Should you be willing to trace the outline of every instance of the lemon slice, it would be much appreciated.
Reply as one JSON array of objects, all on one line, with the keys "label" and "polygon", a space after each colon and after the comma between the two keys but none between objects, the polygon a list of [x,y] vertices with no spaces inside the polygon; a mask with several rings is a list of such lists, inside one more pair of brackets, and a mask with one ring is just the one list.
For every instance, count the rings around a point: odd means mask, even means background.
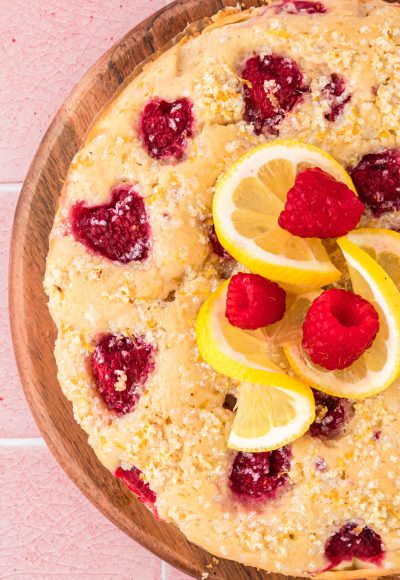
[{"label": "lemon slice", "polygon": [[271,384],[271,373],[277,385],[287,386],[286,378],[283,373],[290,369],[283,350],[282,345],[296,343],[301,337],[301,328],[306,311],[317,293],[313,292],[303,296],[293,296],[287,297],[287,308],[284,318],[278,322],[262,329],[252,330],[244,330],[230,324],[225,315],[227,293],[229,281],[228,279],[210,296],[200,309],[196,323],[196,335],[199,351],[203,359],[215,370],[220,373],[240,381],[258,384]]},{"label": "lemon slice", "polygon": [[288,190],[293,186],[297,171],[309,167],[319,167],[355,191],[351,178],[341,166],[326,152],[316,147],[296,141],[276,140],[251,150],[230,167],[218,182],[213,202],[213,217],[217,235],[222,244],[231,255],[253,272],[283,283],[315,288],[334,282],[340,278],[340,273],[331,262],[322,242],[317,239],[305,239],[295,236],[284,230],[278,224],[278,218],[284,207]]},{"label": "lemon slice", "polygon": [[355,363],[343,370],[329,371],[313,363],[302,349],[301,344],[285,346],[284,350],[291,366],[298,376],[308,383],[322,391],[332,395],[356,399],[362,399],[378,393],[389,387],[399,374],[400,366],[400,294],[394,282],[388,275],[383,267],[366,252],[349,240],[353,234],[338,240],[338,244],[342,250],[347,263],[354,292],[359,294],[372,303],[379,315],[380,328],[376,338],[372,345]]},{"label": "lemon slice", "polygon": [[264,384],[270,374],[279,374],[284,371],[280,366],[285,359],[283,350],[267,344],[263,330],[243,330],[230,324],[225,315],[227,293],[229,282],[228,279],[212,294],[202,306],[199,312],[196,323],[196,335],[199,351],[204,360],[215,370],[220,373],[240,381],[252,382]]},{"label": "lemon slice", "polygon": [[236,414],[227,447],[241,451],[254,452],[269,451],[280,448],[303,435],[315,418],[315,403],[311,389],[295,380],[285,376],[287,388],[276,387],[272,381],[270,386],[247,383],[243,383],[240,387]]},{"label": "lemon slice", "polygon": [[366,252],[381,266],[393,281],[400,291],[400,233],[387,229],[361,228],[348,234],[347,238]]}]

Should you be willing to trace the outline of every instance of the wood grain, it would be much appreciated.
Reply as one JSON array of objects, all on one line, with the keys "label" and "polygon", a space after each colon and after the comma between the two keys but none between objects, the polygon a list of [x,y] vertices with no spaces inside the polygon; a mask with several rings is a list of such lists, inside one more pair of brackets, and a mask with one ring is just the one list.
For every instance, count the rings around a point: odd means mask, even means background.
[{"label": "wood grain", "polygon": [[[156,520],[100,463],[87,443],[87,437],[73,419],[71,406],[62,394],[57,381],[57,371],[53,353],[55,329],[47,308],[47,300],[42,287],[49,236],[58,203],[58,197],[65,179],[71,160],[80,147],[88,130],[101,109],[133,73],[137,74],[145,60],[167,45],[191,23],[199,21],[213,14],[225,6],[236,5],[237,0],[178,0],[135,28],[110,49],[90,70],[70,95],[54,119],[43,140],[29,170],[17,207],[12,238],[10,268],[10,306],[13,340],[18,366],[26,397],[40,429],[52,453],[69,476],[87,497],[115,524],[134,539],[166,561],[199,579],[203,572],[209,572],[209,578],[229,580],[281,580],[286,577],[276,574],[269,574],[228,561],[213,562],[210,554],[189,542],[175,527]],[[262,4],[261,0],[243,2],[246,7]]]}]

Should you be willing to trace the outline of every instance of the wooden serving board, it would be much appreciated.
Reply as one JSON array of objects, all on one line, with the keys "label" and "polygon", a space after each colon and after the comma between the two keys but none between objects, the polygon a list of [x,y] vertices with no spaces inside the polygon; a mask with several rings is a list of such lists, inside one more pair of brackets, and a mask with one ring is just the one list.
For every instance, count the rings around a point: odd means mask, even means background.
[{"label": "wooden serving board", "polygon": [[[198,578],[206,571],[210,577],[226,580],[281,580],[286,577],[276,574],[268,574],[233,562],[221,560],[216,564],[209,553],[189,542],[174,526],[155,520],[148,510],[102,466],[87,443],[87,437],[74,421],[71,406],[62,394],[57,381],[57,371],[53,353],[55,329],[47,308],[47,300],[42,287],[49,236],[58,203],[58,198],[72,158],[79,149],[94,118],[129,76],[139,71],[144,62],[168,44],[191,23],[207,18],[224,7],[237,4],[237,0],[177,0],[136,27],[117,43],[95,64],[72,92],[56,116],[46,134],[32,163],[21,193],[15,216],[11,250],[10,275],[10,301],[11,323],[15,352],[25,394],[40,430],[51,451],[68,475],[96,507],[122,530],[155,554],[180,569]],[[242,4],[247,7],[263,4],[262,0],[245,0]]]}]

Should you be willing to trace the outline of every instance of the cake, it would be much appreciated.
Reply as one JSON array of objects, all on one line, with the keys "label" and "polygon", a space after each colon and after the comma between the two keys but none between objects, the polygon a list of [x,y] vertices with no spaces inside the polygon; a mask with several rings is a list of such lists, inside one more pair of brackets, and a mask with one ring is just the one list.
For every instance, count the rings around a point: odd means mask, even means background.
[{"label": "cake", "polygon": [[52,231],[44,285],[58,333],[55,348],[59,383],[99,460],[129,487],[159,518],[177,525],[187,538],[218,556],[270,571],[297,576],[340,579],[373,577],[400,572],[400,383],[396,382],[377,395],[354,401],[314,390],[317,417],[306,434],[281,448],[264,453],[237,452],[227,447],[240,381],[215,371],[199,354],[194,326],[200,308],[214,290],[230,276],[244,270],[221,245],[213,226],[212,203],[217,181],[244,153],[267,142],[296,139],[325,150],[349,171],[366,209],[360,225],[399,229],[400,192],[400,7],[380,0],[277,1],[249,10],[231,9],[216,15],[200,34],[186,36],[152,62],[122,90],[98,117],[67,173]]}]

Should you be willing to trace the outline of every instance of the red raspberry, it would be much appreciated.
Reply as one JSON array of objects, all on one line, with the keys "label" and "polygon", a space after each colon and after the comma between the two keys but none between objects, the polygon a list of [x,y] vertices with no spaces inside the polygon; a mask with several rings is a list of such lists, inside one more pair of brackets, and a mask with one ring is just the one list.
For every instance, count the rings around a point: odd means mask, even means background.
[{"label": "red raspberry", "polygon": [[292,455],[290,447],[286,446],[276,451],[255,453],[239,452],[235,458],[230,476],[230,488],[234,494],[244,500],[254,500],[263,501],[276,498],[289,484],[290,480],[289,475],[291,459]]},{"label": "red raspberry", "polygon": [[247,60],[240,77],[244,80],[243,86],[245,105],[244,120],[253,125],[256,134],[266,133],[278,134],[277,126],[282,120],[287,112],[291,111],[301,97],[308,89],[303,86],[303,75],[296,62],[289,58],[275,55],[269,55],[262,57],[258,55]]},{"label": "red raspberry", "polygon": [[285,207],[279,217],[279,226],[294,235],[305,238],[318,238],[322,239],[343,236],[356,227],[365,208],[353,191],[324,171],[317,167],[300,171],[297,175],[294,186],[288,191]]},{"label": "red raspberry", "polygon": [[217,236],[214,225],[212,225],[209,230],[209,239],[214,253],[221,258],[225,260],[233,260],[232,256],[229,254],[221,244]]},{"label": "red raspberry", "polygon": [[285,310],[285,305],[286,293],[278,284],[256,274],[250,274],[240,273],[233,276],[229,282],[226,303],[226,317],[232,325],[244,329],[249,329],[254,330],[268,325],[278,321],[283,317]]},{"label": "red raspberry", "polygon": [[323,14],[327,12],[326,8],[321,2],[317,2],[304,0],[286,0],[281,4],[273,7],[279,9],[275,12],[285,12],[291,14]]},{"label": "red raspberry", "polygon": [[151,489],[148,483],[145,482],[142,478],[142,472],[134,466],[129,470],[125,470],[121,467],[118,467],[115,473],[115,477],[122,480],[129,490],[136,494],[140,502],[151,507],[155,515],[158,515],[154,506],[156,499],[156,495]]},{"label": "red raspberry", "polygon": [[351,99],[351,95],[346,93],[346,83],[343,77],[335,73],[333,73],[329,82],[323,89],[323,94],[330,104],[330,111],[324,115],[329,122],[334,122],[336,119],[342,112],[345,106]]},{"label": "red raspberry", "polygon": [[346,290],[329,289],[315,299],[308,311],[303,326],[303,335],[302,346],[313,362],[329,370],[344,369],[356,361],[372,344],[379,329],[379,319],[378,314],[373,305],[358,295]]},{"label": "red raspberry", "polygon": [[97,343],[92,357],[91,364],[96,387],[108,409],[122,415],[132,411],[138,402],[142,388],[149,374],[154,368],[153,352],[154,348],[139,338],[110,334],[106,334]]},{"label": "red raspberry", "polygon": [[385,548],[381,538],[371,527],[365,526],[362,528],[354,522],[349,522],[343,526],[340,530],[328,539],[325,545],[325,554],[331,564],[330,568],[338,566],[342,561],[350,561],[355,558],[372,563],[376,565],[381,565],[385,552]]},{"label": "red raspberry", "polygon": [[193,136],[193,119],[192,104],[187,98],[182,98],[172,102],[165,101],[159,98],[153,98],[145,107],[141,115],[140,122],[140,131],[143,143],[149,155],[155,159],[171,159],[180,160],[183,156],[185,152],[185,147],[187,139]]},{"label": "red raspberry", "polygon": [[374,215],[379,216],[387,212],[400,210],[400,149],[392,149],[377,153],[365,155],[361,160],[357,166],[350,170],[350,174],[352,178],[360,198],[367,208],[370,208]]},{"label": "red raspberry", "polygon": [[111,260],[125,264],[134,261],[142,261],[147,258],[149,250],[149,243],[150,229],[143,200],[131,185],[123,184],[112,189],[110,204],[88,207],[81,202],[76,203],[72,208],[70,217],[72,233],[77,240],[96,253]]},{"label": "red raspberry", "polygon": [[320,391],[313,390],[316,406],[316,418],[310,427],[310,433],[313,437],[317,437],[323,440],[335,438],[344,431],[347,423],[354,416],[354,406],[348,399],[331,396]]}]

